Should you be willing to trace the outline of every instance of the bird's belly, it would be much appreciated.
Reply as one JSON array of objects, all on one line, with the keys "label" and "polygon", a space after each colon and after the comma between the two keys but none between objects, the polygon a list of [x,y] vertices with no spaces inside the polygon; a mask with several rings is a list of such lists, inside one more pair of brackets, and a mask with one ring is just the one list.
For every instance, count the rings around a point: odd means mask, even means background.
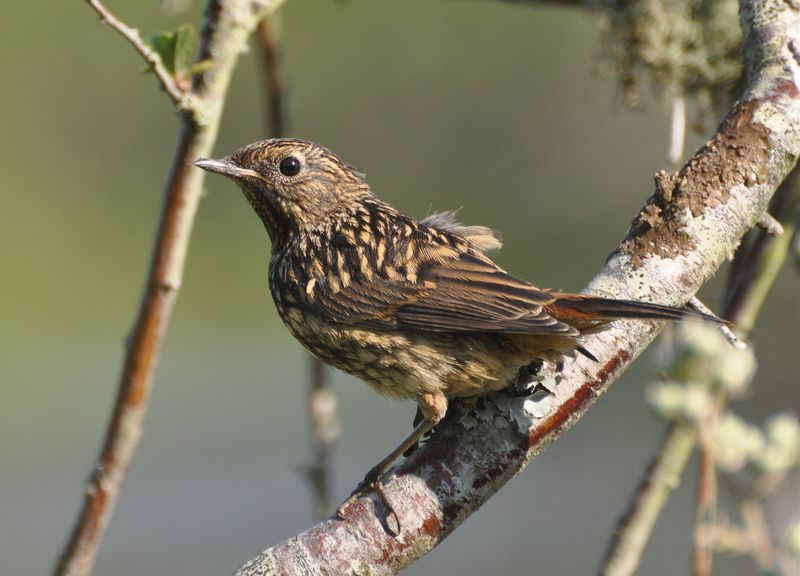
[{"label": "bird's belly", "polygon": [[290,331],[310,352],[325,363],[363,380],[378,392],[389,397],[414,399],[423,394],[441,390],[445,384],[447,377],[441,370],[433,371],[433,358],[424,355],[419,347],[412,345],[408,338],[400,334],[330,326],[310,321],[301,324],[289,324]]},{"label": "bird's belly", "polygon": [[437,334],[403,333],[388,331],[375,331],[325,323],[289,310],[283,317],[288,329],[316,357],[328,364],[360,378],[381,394],[395,398],[418,399],[421,395],[440,391],[449,397],[473,396],[505,388],[516,378],[520,368],[536,358],[527,351],[521,350],[513,339],[502,335],[472,335],[452,333]]}]

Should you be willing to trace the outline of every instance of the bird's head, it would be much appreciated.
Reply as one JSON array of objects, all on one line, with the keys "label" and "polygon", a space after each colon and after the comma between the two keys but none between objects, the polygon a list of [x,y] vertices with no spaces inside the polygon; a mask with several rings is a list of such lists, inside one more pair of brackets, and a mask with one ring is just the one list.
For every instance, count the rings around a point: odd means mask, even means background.
[{"label": "bird's head", "polygon": [[321,226],[346,216],[364,200],[372,196],[362,174],[342,161],[326,148],[312,142],[298,139],[272,139],[251,144],[222,159],[199,159],[194,164],[207,171],[222,174],[238,183],[248,200],[263,221],[273,242],[284,240],[295,232]]}]

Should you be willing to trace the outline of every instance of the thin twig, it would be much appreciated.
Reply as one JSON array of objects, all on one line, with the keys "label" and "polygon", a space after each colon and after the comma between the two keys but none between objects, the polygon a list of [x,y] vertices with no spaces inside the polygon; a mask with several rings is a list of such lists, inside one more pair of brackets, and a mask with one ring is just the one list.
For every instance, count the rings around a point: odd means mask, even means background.
[{"label": "thin twig", "polygon": [[[719,330],[729,343],[732,346],[737,349],[744,349],[747,347],[746,343],[735,334],[728,325],[720,324],[718,328]],[[709,308],[698,298],[695,296],[690,299],[687,305],[695,310],[708,315],[714,315],[713,311]]]},{"label": "thin twig", "polygon": [[313,458],[308,468],[308,477],[315,500],[315,512],[318,519],[323,519],[329,516],[333,509],[330,466],[332,449],[340,433],[340,426],[337,414],[337,398],[329,386],[326,367],[317,358],[312,358],[310,363],[311,375],[308,403],[313,449]]},{"label": "thin twig", "polygon": [[770,573],[774,571],[777,557],[776,550],[771,537],[769,526],[766,520],[764,509],[761,501],[754,497],[749,497],[742,500],[739,504],[739,513],[745,526],[747,536],[749,552],[763,573]]},{"label": "thin twig", "polygon": [[132,333],[128,339],[125,358],[112,418],[108,426],[103,447],[94,471],[89,480],[82,510],[55,572],[56,575],[84,576],[90,573],[99,542],[119,493],[123,481],[142,433],[142,425],[152,384],[152,377],[175,298],[180,285],[185,244],[186,220],[193,218],[197,200],[188,196],[191,160],[195,159],[198,146],[198,131],[185,124],[173,157],[172,168],[168,178],[158,235],[145,292]]},{"label": "thin twig", "polygon": [[[183,101],[192,108],[180,116],[182,126],[166,180],[158,229],[143,296],[127,346],[112,417],[107,428],[100,454],[88,481],[81,509],[54,572],[55,576],[85,576],[90,574],[102,535],[108,522],[142,433],[143,423],[155,368],[181,282],[190,235],[202,190],[204,172],[193,167],[191,163],[199,157],[209,155],[216,138],[222,107],[234,66],[257,22],[268,10],[278,6],[282,0],[227,0],[222,11],[223,0],[210,0],[200,42],[201,60],[214,56],[214,66],[196,79],[191,99]],[[145,54],[137,43],[138,34],[114,18],[97,2],[89,2],[96,11],[135,46],[140,53]]]},{"label": "thin twig", "polygon": [[[737,325],[737,329],[745,338],[752,329],[762,305],[788,255],[790,234],[784,237],[784,228],[778,220],[771,217],[775,224],[751,230],[750,235],[756,237],[740,255],[747,264],[736,268],[736,275],[731,276],[728,287],[726,315]],[[715,421],[725,409],[727,397],[723,391],[718,391],[714,406],[706,422],[701,423],[700,444],[700,462],[694,544],[694,576],[710,576],[713,571],[714,538],[712,529],[716,524],[717,476],[714,464],[714,450],[711,435]],[[770,203],[770,210],[787,219],[787,227],[792,225],[791,210],[796,201],[797,169],[796,167],[783,182]],[[758,539],[758,553],[771,548],[771,538],[766,522],[762,521],[756,525],[748,526],[748,532]],[[740,510],[750,514],[742,517],[745,522],[762,520],[754,509],[755,505],[744,505]],[[765,555],[761,554],[759,561],[765,561]]]},{"label": "thin twig", "polygon": [[154,74],[159,81],[162,87],[179,110],[188,110],[190,106],[189,102],[191,94],[180,89],[175,79],[165,66],[159,54],[149,46],[145,42],[141,37],[138,30],[128,26],[121,21],[98,0],[86,0],[100,17],[102,22],[108,25],[126,39],[150,66]]},{"label": "thin twig", "polygon": [[770,205],[769,211],[780,222],[785,231],[783,235],[775,236],[763,229],[752,230],[743,242],[730,273],[724,306],[727,318],[731,320],[740,334],[749,334],[766,298],[766,294],[791,248],[793,236],[796,232],[797,221],[795,213],[800,205],[800,170],[796,166],[776,193]]},{"label": "thin twig", "polygon": [[[336,404],[336,398],[329,386],[325,366],[318,358],[309,355],[309,384],[307,401],[312,445],[312,454],[311,461],[304,471],[309,482],[314,500],[315,515],[319,520],[328,517],[333,509],[330,481],[330,453],[338,435],[339,427]],[[288,118],[281,62],[281,46],[280,37],[276,29],[280,26],[279,15],[265,17],[259,23],[257,29],[261,51],[268,123],[267,133],[274,138],[285,136],[285,128],[288,123]]]},{"label": "thin twig", "polygon": [[280,38],[276,30],[279,24],[278,20],[279,14],[262,19],[259,23],[257,29],[261,50],[263,66],[263,76],[267,98],[266,106],[268,114],[268,132],[273,139],[286,136],[287,114],[285,102],[285,90],[282,75]]},{"label": "thin twig", "polygon": [[[716,423],[717,411],[712,411],[708,418],[699,424],[699,431],[698,438],[701,450],[694,537],[693,576],[711,576],[713,569],[713,532],[716,524],[717,490],[718,485],[713,450],[713,430]],[[724,400],[720,400],[719,404],[724,404]]]},{"label": "thin twig", "polygon": [[682,473],[694,449],[696,432],[694,426],[686,422],[680,422],[667,434],[662,444],[661,457],[652,460],[634,495],[635,500],[631,504],[625,516],[620,519],[613,544],[609,547],[601,574],[605,576],[626,576],[635,573],[640,561],[641,553],[648,541],[651,530],[670,494],[679,484]]}]

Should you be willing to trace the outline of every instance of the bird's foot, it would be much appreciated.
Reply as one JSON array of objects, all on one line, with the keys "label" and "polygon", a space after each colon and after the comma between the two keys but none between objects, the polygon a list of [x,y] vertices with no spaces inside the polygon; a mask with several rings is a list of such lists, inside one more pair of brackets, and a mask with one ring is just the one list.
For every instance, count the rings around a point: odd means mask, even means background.
[{"label": "bird's foot", "polygon": [[[371,489],[377,493],[384,504],[386,512],[383,522],[385,530],[395,536],[399,535],[401,529],[399,519],[385,491],[380,479],[396,460],[437,424],[442,420],[447,412],[447,399],[441,392],[423,395],[420,399],[419,404],[426,416],[408,436],[382,460],[370,470],[354,491],[337,510],[338,517],[344,520],[348,508],[362,495],[367,491]],[[393,517],[396,528],[388,524]]]},{"label": "bird's foot", "polygon": [[[387,531],[394,536],[399,535],[400,531],[399,517],[390,502],[381,481],[381,476],[385,470],[379,465],[374,467],[369,471],[351,494],[337,509],[337,515],[339,519],[345,520],[348,508],[357,500],[366,493],[371,490],[375,491],[382,501],[386,511],[384,525]],[[389,521],[392,518],[394,526],[390,526]]]},{"label": "bird's foot", "polygon": [[539,374],[544,364],[543,360],[536,360],[519,369],[517,376],[513,382],[502,391],[509,397],[516,398],[528,397],[534,394],[540,389]]},{"label": "bird's foot", "polygon": [[357,499],[370,490],[374,489],[378,492],[377,488],[383,471],[380,466],[375,466],[368,472],[363,479],[357,486],[350,495],[337,509],[337,515],[344,520],[346,511]]}]

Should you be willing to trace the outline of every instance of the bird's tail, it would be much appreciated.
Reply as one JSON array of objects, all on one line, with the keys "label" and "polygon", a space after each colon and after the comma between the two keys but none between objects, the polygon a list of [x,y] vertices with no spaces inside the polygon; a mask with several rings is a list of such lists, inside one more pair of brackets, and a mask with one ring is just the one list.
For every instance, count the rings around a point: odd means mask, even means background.
[{"label": "bird's tail", "polygon": [[556,317],[565,317],[576,320],[597,321],[608,321],[627,318],[636,319],[673,320],[695,319],[722,324],[728,323],[715,316],[696,311],[688,308],[681,308],[636,301],[611,299],[588,295],[577,295],[552,292],[556,300],[547,306],[551,314]]}]

